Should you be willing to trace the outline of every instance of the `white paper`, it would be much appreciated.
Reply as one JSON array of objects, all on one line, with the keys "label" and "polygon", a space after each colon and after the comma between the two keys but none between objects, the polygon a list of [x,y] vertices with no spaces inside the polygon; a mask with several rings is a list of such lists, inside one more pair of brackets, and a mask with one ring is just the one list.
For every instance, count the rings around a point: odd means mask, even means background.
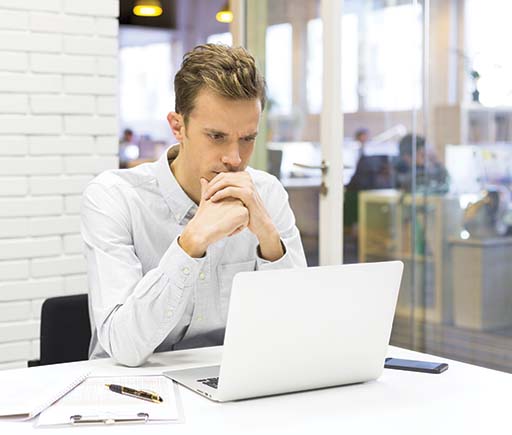
[{"label": "white paper", "polygon": [[2,391],[0,398],[0,418],[14,418],[25,419],[33,417],[64,395],[87,377],[90,371],[82,366],[66,365],[48,365],[38,367],[9,370],[0,372],[0,384]]},{"label": "white paper", "polygon": [[[94,419],[117,419],[136,418],[139,413],[147,413],[150,421],[167,421],[180,419],[177,392],[171,380],[161,375],[159,376],[138,376],[90,377],[78,387],[42,413],[39,418],[38,426],[47,425],[69,424],[71,415],[80,415],[83,420]],[[152,391],[162,397],[163,402],[156,403],[113,392],[104,384],[116,384],[139,390]]]}]

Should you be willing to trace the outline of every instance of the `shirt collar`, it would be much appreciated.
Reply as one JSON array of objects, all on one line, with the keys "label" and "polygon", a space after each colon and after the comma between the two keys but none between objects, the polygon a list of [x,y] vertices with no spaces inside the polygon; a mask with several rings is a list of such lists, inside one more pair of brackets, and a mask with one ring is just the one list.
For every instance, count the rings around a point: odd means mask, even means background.
[{"label": "shirt collar", "polygon": [[189,198],[176,179],[170,168],[170,163],[177,157],[179,150],[179,144],[173,145],[166,150],[158,160],[156,170],[156,175],[158,182],[160,191],[171,211],[179,224],[183,223],[186,219],[190,219],[195,213],[197,209],[197,205]]}]

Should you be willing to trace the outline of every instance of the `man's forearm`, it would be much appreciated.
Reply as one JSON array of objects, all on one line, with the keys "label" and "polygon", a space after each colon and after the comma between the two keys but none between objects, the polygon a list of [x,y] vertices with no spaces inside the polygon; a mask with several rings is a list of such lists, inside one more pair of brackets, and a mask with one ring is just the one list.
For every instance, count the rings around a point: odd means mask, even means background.
[{"label": "man's forearm", "polygon": [[178,240],[179,245],[190,257],[195,258],[200,258],[204,256],[206,252],[208,244],[198,233],[188,227],[186,227],[181,235]]},{"label": "man's forearm", "polygon": [[192,288],[200,268],[200,260],[191,259],[179,246],[175,238],[155,269],[146,272],[144,276],[136,278],[141,272],[137,264],[127,266],[128,258],[124,258],[124,269],[119,269],[116,273],[117,289],[112,284],[111,271],[115,269],[117,263],[105,263],[98,270],[97,265],[106,256],[98,255],[99,251],[87,243],[87,258],[91,272],[90,296],[92,300],[94,322],[97,330],[100,347],[118,362],[128,366],[140,365],[173,330],[182,318]]},{"label": "man's forearm", "polygon": [[277,261],[284,255],[284,251],[280,236],[280,235],[275,228],[272,231],[265,233],[261,236],[258,237],[259,243],[259,252],[262,258],[269,261]]},{"label": "man's forearm", "polygon": [[[186,289],[180,288],[168,277],[157,269],[153,269],[143,278],[132,295],[120,306],[118,306],[98,328],[98,337],[102,346],[112,358],[123,365],[132,366],[140,366],[153,353],[155,348],[161,343],[176,326],[182,317],[188,298]],[[139,294],[144,293],[144,298]],[[152,301],[147,301],[150,297]]]}]

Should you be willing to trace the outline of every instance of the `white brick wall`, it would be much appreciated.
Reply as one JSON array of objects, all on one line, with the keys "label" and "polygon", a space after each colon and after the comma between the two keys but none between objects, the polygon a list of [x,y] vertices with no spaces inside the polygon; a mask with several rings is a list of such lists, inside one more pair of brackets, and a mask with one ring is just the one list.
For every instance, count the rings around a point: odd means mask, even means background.
[{"label": "white brick wall", "polygon": [[28,54],[26,53],[17,52],[1,51],[0,54],[0,69],[4,71],[26,71],[28,67]]},{"label": "white brick wall", "polygon": [[[94,74],[98,68],[96,66],[97,63],[93,56],[80,56],[57,54],[31,53],[30,58],[30,64],[32,71],[40,73],[52,73],[73,74],[77,74],[81,75],[86,74]],[[9,58],[6,60],[9,61],[14,65],[11,69],[16,67],[20,63],[22,63],[25,59]]]},{"label": "white brick wall", "polygon": [[9,111],[10,113],[23,114],[27,113],[28,109],[28,96],[21,94],[0,94],[0,112],[5,112]]},{"label": "white brick wall", "polygon": [[0,370],[25,366],[26,360],[39,358],[39,323],[41,306],[46,297],[82,293],[87,290],[83,245],[79,232],[79,218],[81,194],[88,181],[101,171],[118,166],[117,123],[117,45],[119,0],[0,0]]}]

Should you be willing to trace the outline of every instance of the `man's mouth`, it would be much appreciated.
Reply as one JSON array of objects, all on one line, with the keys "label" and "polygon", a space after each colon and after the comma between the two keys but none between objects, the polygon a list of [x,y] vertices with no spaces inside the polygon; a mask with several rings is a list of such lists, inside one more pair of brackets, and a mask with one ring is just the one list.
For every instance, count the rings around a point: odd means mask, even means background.
[{"label": "man's mouth", "polygon": [[212,170],[211,172],[217,175],[217,174],[226,173],[234,172],[238,172],[244,169],[238,168],[225,168],[221,170]]}]

